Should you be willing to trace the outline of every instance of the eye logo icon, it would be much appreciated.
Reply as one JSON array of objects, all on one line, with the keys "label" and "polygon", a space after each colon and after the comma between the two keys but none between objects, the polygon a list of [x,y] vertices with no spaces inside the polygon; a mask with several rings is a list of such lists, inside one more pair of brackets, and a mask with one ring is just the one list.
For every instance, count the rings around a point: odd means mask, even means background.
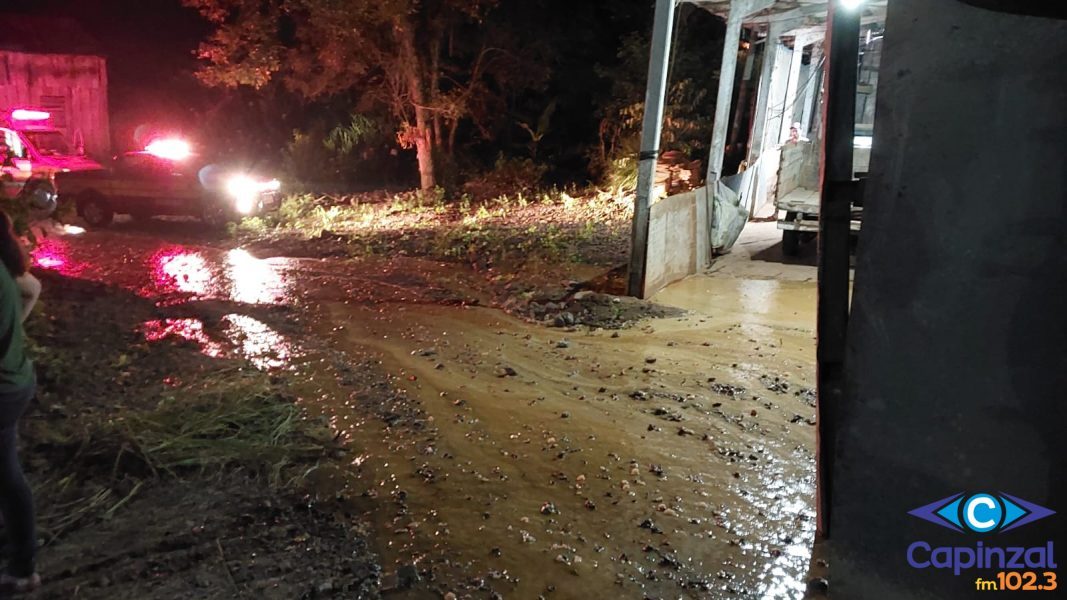
[{"label": "eye logo icon", "polygon": [[998,494],[980,493],[973,494],[959,493],[912,510],[908,514],[961,533],[968,531],[979,533],[1005,532],[1055,514],[1051,510],[1002,492]]}]

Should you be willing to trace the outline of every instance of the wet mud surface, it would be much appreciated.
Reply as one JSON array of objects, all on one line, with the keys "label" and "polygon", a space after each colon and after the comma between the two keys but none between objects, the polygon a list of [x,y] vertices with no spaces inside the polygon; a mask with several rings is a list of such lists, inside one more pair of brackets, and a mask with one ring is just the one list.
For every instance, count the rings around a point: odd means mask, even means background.
[{"label": "wet mud surface", "polygon": [[[141,303],[134,327],[116,334],[149,350],[174,343],[208,360],[240,360],[285,381],[306,418],[323,418],[342,449],[309,475],[309,503],[333,519],[304,521],[275,534],[303,542],[262,551],[236,527],[243,519],[289,521],[294,513],[264,513],[257,492],[236,492],[233,510],[216,515],[227,561],[206,558],[158,575],[160,597],[224,597],[179,591],[172,579],[209,582],[208,590],[236,582],[243,596],[268,597],[256,580],[299,580],[301,588],[279,588],[283,597],[365,597],[375,588],[388,597],[556,598],[798,598],[804,595],[814,535],[814,285],[738,279],[690,279],[647,303],[617,298],[593,282],[606,270],[526,265],[522,271],[484,271],[410,258],[287,257],[204,238],[189,224],[164,222],[145,230],[121,225],[116,231],[50,236],[34,254],[39,269],[129,293]],[[109,526],[75,533],[42,554],[43,565],[74,553],[79,545],[125,534]],[[282,564],[275,574],[233,571],[253,553],[261,566]],[[121,510],[143,512],[157,499],[144,495]],[[207,536],[188,540],[195,556],[211,551]],[[231,493],[224,486],[203,491],[207,499]],[[157,553],[150,534],[142,547],[147,558]],[[368,563],[363,533],[381,569]],[[186,522],[160,512],[159,522]],[[338,576],[342,563],[360,567]],[[78,577],[51,589],[67,591]]]}]

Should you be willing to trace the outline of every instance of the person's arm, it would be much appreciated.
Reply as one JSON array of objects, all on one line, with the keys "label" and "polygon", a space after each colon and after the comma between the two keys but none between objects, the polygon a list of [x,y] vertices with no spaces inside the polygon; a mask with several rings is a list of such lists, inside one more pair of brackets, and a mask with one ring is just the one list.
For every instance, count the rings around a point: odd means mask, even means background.
[{"label": "person's arm", "polygon": [[15,281],[23,301],[22,320],[24,322],[30,314],[38,299],[41,292],[41,282],[28,271],[26,273],[16,278]]}]

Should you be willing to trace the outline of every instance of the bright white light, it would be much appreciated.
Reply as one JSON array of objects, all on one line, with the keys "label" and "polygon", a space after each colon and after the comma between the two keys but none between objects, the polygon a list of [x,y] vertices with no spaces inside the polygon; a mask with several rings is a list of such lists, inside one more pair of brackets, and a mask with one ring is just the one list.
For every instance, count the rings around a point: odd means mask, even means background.
[{"label": "bright white light", "polygon": [[186,141],[179,139],[161,139],[153,141],[146,146],[145,151],[160,158],[171,160],[182,160],[190,156],[191,152],[190,145]]},{"label": "bright white light", "polygon": [[252,213],[255,208],[255,196],[244,195],[246,196],[239,196],[236,201],[236,208],[239,213],[246,215]]},{"label": "bright white light", "polygon": [[74,225],[65,224],[61,226],[64,233],[71,235],[79,235],[84,233],[85,229],[81,227]]},{"label": "bright white light", "polygon": [[240,198],[248,196],[253,196],[257,193],[258,189],[256,182],[247,176],[241,175],[237,175],[230,178],[227,182],[226,187],[228,192],[236,198]]},{"label": "bright white light", "polygon": [[260,193],[276,191],[281,188],[279,180],[257,181],[246,175],[235,175],[228,180],[226,186],[227,191],[236,201],[236,209],[243,214],[249,214],[254,211]]},{"label": "bright white light", "polygon": [[854,10],[858,8],[863,4],[864,4],[865,0],[840,0],[840,5],[844,8],[850,10]]},{"label": "bright white light", "polygon": [[12,120],[25,121],[35,121],[46,120],[50,118],[50,113],[38,110],[22,109],[17,109],[12,111],[11,116]]},{"label": "bright white light", "polygon": [[854,148],[868,149],[872,148],[873,142],[873,136],[854,136]]}]

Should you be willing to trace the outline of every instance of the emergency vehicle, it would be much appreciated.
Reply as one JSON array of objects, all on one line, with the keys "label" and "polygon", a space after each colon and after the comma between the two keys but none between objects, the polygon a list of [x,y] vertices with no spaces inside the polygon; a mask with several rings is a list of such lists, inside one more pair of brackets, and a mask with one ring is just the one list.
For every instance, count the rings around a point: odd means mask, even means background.
[{"label": "emergency vehicle", "polygon": [[280,206],[280,182],[241,168],[229,167],[210,162],[192,152],[187,142],[177,139],[160,139],[149,143],[144,150],[126,153],[116,157],[107,167],[93,170],[62,172],[55,176],[54,182],[60,198],[73,203],[79,216],[91,227],[105,227],[111,223],[115,214],[129,214],[136,220],[145,220],[155,216],[195,216],[214,228],[229,222],[275,210]]},{"label": "emergency vehicle", "polygon": [[0,152],[0,179],[3,185],[3,196],[8,199],[28,198],[38,210],[44,209],[50,212],[55,206],[54,178],[57,173],[78,171],[99,170],[103,166],[85,155],[80,143],[71,143],[62,132],[52,124],[50,112],[34,108],[20,107],[0,112],[0,131],[3,135]]}]

